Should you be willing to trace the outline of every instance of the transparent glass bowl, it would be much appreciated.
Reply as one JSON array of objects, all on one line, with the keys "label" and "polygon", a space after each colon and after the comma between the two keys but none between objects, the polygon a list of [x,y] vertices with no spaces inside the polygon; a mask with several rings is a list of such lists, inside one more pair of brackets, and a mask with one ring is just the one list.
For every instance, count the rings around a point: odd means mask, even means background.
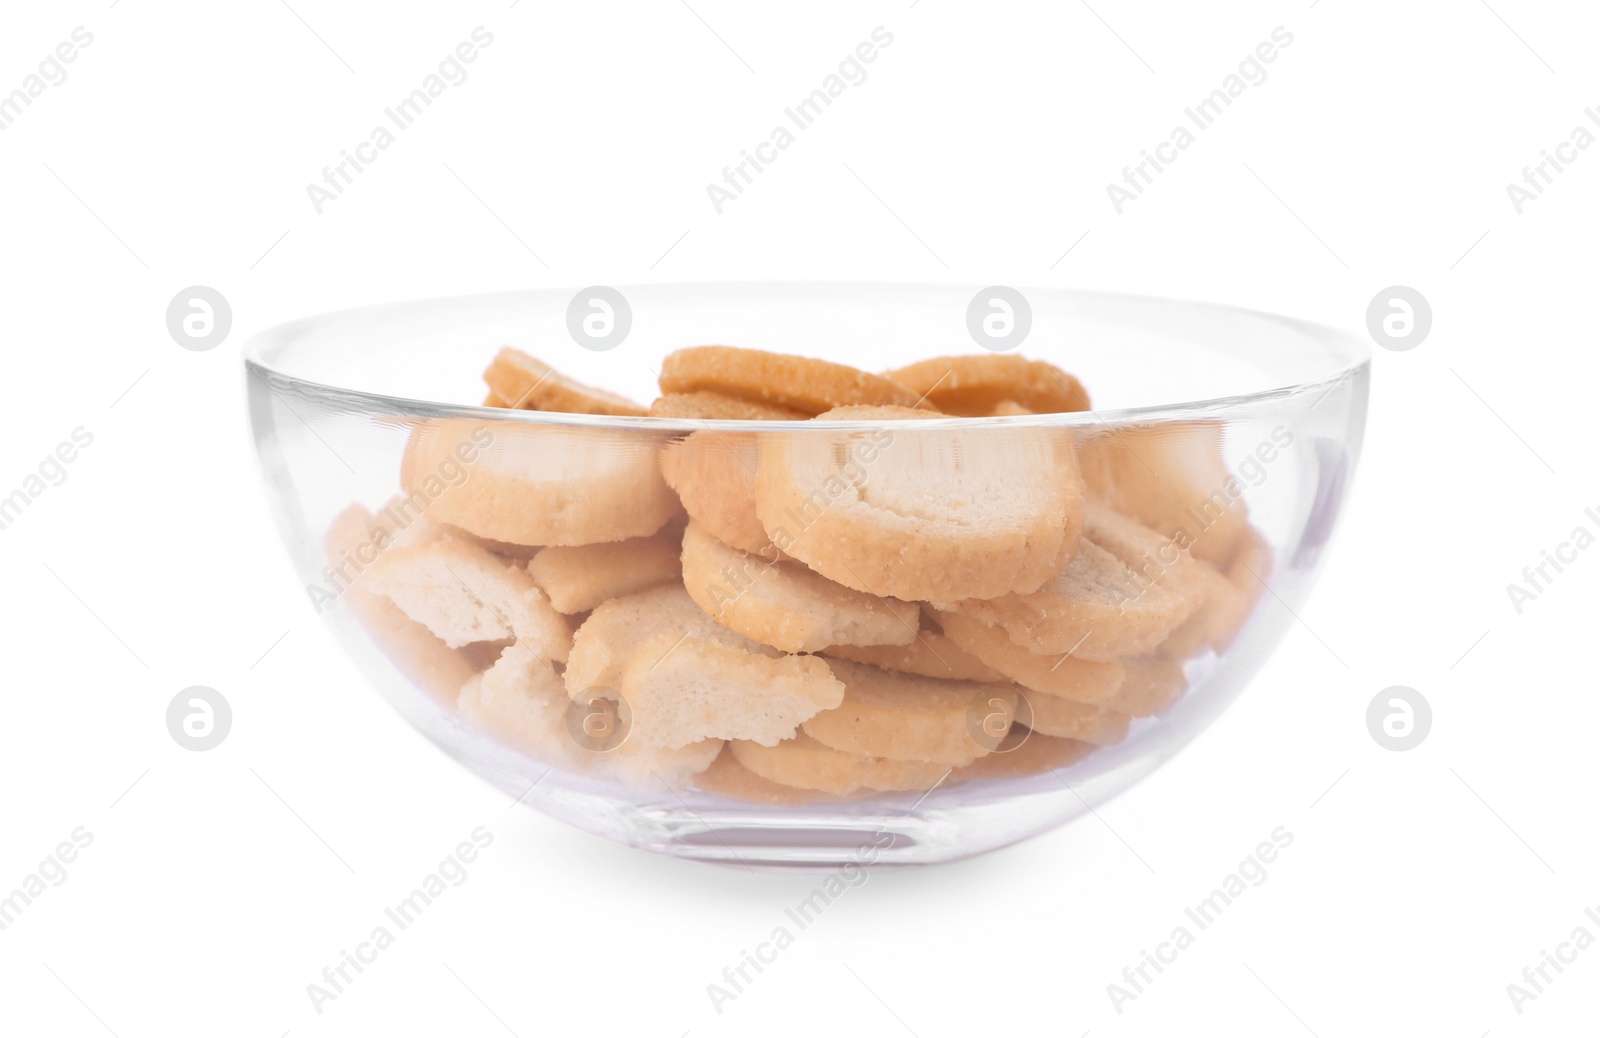
[{"label": "transparent glass bowl", "polygon": [[[450,402],[483,397],[480,374],[505,343],[528,351],[571,377],[649,402],[664,358],[679,347],[716,342],[833,360],[878,372],[945,354],[983,354],[969,312],[980,321],[993,291],[949,286],[730,284],[623,288],[628,320],[613,307],[599,344],[582,330],[595,290],[516,293],[376,307],[299,321],[259,334],[247,348],[247,386],[257,449],[278,523],[313,606],[388,701],[448,754],[524,803],[582,829],[660,854],[752,866],[938,863],[1034,836],[1133,786],[1197,734],[1236,697],[1308,594],[1351,478],[1364,432],[1370,361],[1363,343],[1340,333],[1294,320],[1219,306],[1041,289],[1024,291],[1032,325],[1014,352],[1063,367],[1088,387],[1095,410],[909,421],[732,422],[508,410]],[[816,692],[814,654],[774,659],[733,638],[708,690],[693,684],[702,632],[668,612],[613,624],[611,650],[688,654],[689,664],[597,664],[592,650],[575,666],[592,686],[561,699],[565,667],[525,653],[509,673],[483,677],[511,642],[550,640],[549,607],[529,614],[488,600],[493,619],[456,638],[480,638],[452,649],[372,587],[393,588],[372,574],[444,529],[460,539],[463,568],[491,555],[524,582],[536,545],[680,533],[683,523],[674,489],[659,478],[663,450],[679,454],[673,484],[726,504],[748,523],[751,487],[815,502],[782,541],[773,529],[777,504],[756,512],[783,553],[747,554],[726,578],[707,565],[738,553],[702,536],[693,563],[697,577],[650,578],[631,554],[587,556],[611,579],[685,583],[702,607],[801,653],[831,636],[913,643],[899,648],[925,670],[933,660],[977,682],[929,696],[939,727],[921,717],[897,723],[896,704],[872,701],[841,723],[801,725],[805,739],[771,743],[773,716]],[[1080,541],[1116,551],[1128,518],[1188,550],[1143,572],[1143,584],[1097,601],[1072,583],[1064,616],[1057,597],[1005,593],[1033,586],[1072,546],[1010,536],[1034,514],[1074,498],[1082,480],[1100,531]],[[862,501],[924,516],[937,527],[951,516],[979,549],[934,539],[916,559],[896,566],[892,531],[880,537]],[[813,567],[837,583],[882,592],[875,634],[840,620],[799,584],[785,582]],[[670,749],[660,731],[682,721],[683,696],[720,725],[743,700],[765,720],[734,719],[727,733],[752,737],[723,747],[720,740]],[[424,584],[400,594],[410,614],[452,610],[457,588]],[[761,773],[824,787],[809,793],[760,779]],[[478,576],[449,572],[482,605]],[[394,509],[403,481],[414,506]]]}]

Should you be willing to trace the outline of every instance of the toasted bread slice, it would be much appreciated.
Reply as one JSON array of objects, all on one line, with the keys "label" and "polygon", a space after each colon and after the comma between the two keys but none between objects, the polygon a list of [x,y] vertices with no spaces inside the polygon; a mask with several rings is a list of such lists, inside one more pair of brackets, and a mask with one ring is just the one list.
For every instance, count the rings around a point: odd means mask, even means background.
[{"label": "toasted bread slice", "polygon": [[1010,731],[993,752],[955,770],[948,781],[955,782],[989,778],[1011,778],[1031,776],[1070,766],[1092,753],[1097,747],[1091,743],[1055,737],[1036,732],[1020,724],[1013,724]]},{"label": "toasted bread slice", "polygon": [[681,584],[667,584],[607,601],[592,611],[576,630],[564,677],[569,694],[574,697],[595,686],[616,688],[642,641],[653,635],[671,633],[674,638],[687,637],[718,642],[775,659],[783,655],[782,651],[754,642],[714,622],[695,604]]},{"label": "toasted bread slice", "polygon": [[823,650],[827,657],[872,665],[888,670],[947,680],[1001,683],[1010,680],[1008,676],[989,666],[964,649],[925,617],[913,642],[907,645],[861,646],[835,645]]},{"label": "toasted bread slice", "polygon": [[793,806],[848,799],[814,791],[780,784],[762,777],[739,763],[730,749],[725,747],[708,768],[694,778],[694,788],[703,792],[741,802],[774,806]]},{"label": "toasted bread slice", "polygon": [[1034,694],[1027,697],[1030,729],[1039,734],[1103,746],[1116,744],[1126,737],[1131,719],[1128,714],[1101,706],[1079,703],[1059,697]]},{"label": "toasted bread slice", "polygon": [[461,687],[457,706],[463,716],[475,726],[550,765],[581,772],[587,765],[587,754],[566,729],[566,711],[569,704],[562,681],[547,659],[528,647],[513,645],[504,649],[493,667]]},{"label": "toasted bread slice", "polygon": [[1192,557],[1189,552],[1169,538],[1091,498],[1085,504],[1084,538],[1109,552],[1130,569],[1146,584],[1155,584],[1184,599],[1192,610],[1197,609],[1215,590],[1209,568]]},{"label": "toasted bread slice", "polygon": [[[461,685],[479,671],[482,660],[475,654],[448,646],[428,628],[414,620],[390,600],[365,588],[360,573],[352,573],[350,582],[342,587],[339,599],[367,632],[373,643],[406,679],[443,704],[452,704]],[[394,527],[358,504],[352,504],[334,518],[325,537],[325,549],[332,568],[368,565],[393,543]]]},{"label": "toasted bread slice", "polygon": [[762,778],[782,785],[843,795],[862,789],[882,791],[913,791],[929,789],[941,782],[952,770],[949,765],[860,757],[830,748],[802,732],[793,738],[770,746],[744,741],[729,742],[730,752],[739,763]]},{"label": "toasted bread slice", "polygon": [[1111,428],[1081,441],[1079,458],[1091,495],[1185,547],[1197,559],[1222,566],[1234,557],[1248,529],[1248,512],[1241,487],[1226,467],[1221,450],[1227,427],[1216,421],[1191,421]]},{"label": "toasted bread slice", "polygon": [[651,744],[673,747],[710,737],[748,739],[772,744],[793,734],[798,725],[820,710],[839,705],[844,688],[820,658],[788,655],[724,628],[707,616],[680,585],[668,585],[612,600],[597,608],[578,630],[564,676],[569,695],[577,697],[592,689],[614,689],[629,705],[635,734]]},{"label": "toasted bread slice", "polygon": [[492,405],[516,409],[621,416],[641,416],[647,413],[644,407],[613,392],[584,384],[559,373],[543,362],[517,349],[508,346],[501,349],[484,373],[484,380],[489,386]]},{"label": "toasted bread slice", "polygon": [[567,621],[556,611],[525,571],[500,559],[475,544],[444,537],[428,543],[392,547],[379,556],[363,577],[365,589],[388,597],[411,618],[425,625],[448,645],[458,647],[472,643],[519,640],[550,660],[565,661],[573,638]]},{"label": "toasted bread slice", "polygon": [[568,615],[588,612],[608,600],[681,579],[681,526],[670,524],[652,536],[601,544],[543,548],[527,564],[528,573],[558,611]]},{"label": "toasted bread slice", "polygon": [[947,611],[936,614],[946,633],[958,645],[1006,678],[1034,691],[1087,703],[1103,702],[1113,697],[1124,681],[1123,665],[1118,660],[1094,661],[1083,659],[1065,652],[1047,655],[1035,653],[1013,641],[1005,629],[992,626],[958,611]]},{"label": "toasted bread slice", "polygon": [[567,696],[562,681],[546,659],[521,645],[507,647],[495,665],[482,675],[469,680],[460,691],[459,708],[467,720],[546,764],[576,772],[591,772],[643,788],[679,788],[708,767],[724,746],[718,739],[670,749],[650,744],[629,731],[617,746],[601,752],[584,745],[574,733],[571,714],[576,704]]},{"label": "toasted bread slice", "polygon": [[[985,598],[1038,590],[1059,573],[1075,549],[1081,527],[1083,498],[1069,431],[1053,429],[895,429],[891,425],[863,431],[834,431],[797,426],[794,432],[760,434],[756,511],[774,545],[832,580],[868,593],[910,601]],[[826,420],[892,420],[926,416],[903,408],[838,408],[819,417]]]},{"label": "toasted bread slice", "polygon": [[664,359],[659,381],[664,394],[706,391],[761,402],[813,415],[844,405],[916,405],[918,394],[886,378],[844,365],[812,358],[725,346],[698,346],[677,350]]},{"label": "toasted bread slice", "polygon": [[753,421],[798,420],[810,417],[810,412],[710,391],[696,391],[685,393],[667,393],[652,402],[648,413],[653,417],[710,420],[736,420]]},{"label": "toasted bread slice", "polygon": [[653,534],[682,511],[676,496],[661,478],[656,451],[648,434],[630,430],[439,418],[414,427],[401,466],[402,493],[424,505],[430,518],[459,527],[476,536],[515,545],[576,545],[617,541]]},{"label": "toasted bread slice", "polygon": [[889,671],[868,665],[832,659],[828,665],[845,686],[845,694],[840,706],[816,714],[802,725],[807,734],[826,746],[862,757],[934,762],[955,766],[965,765],[989,752],[1009,728],[1014,716],[1016,696],[1014,685],[945,681]]},{"label": "toasted bread slice", "polygon": [[1012,417],[1028,415],[1036,413],[1019,403],[1010,399],[997,402],[988,413],[988,417]]},{"label": "toasted bread slice", "polygon": [[772,543],[756,512],[755,493],[758,448],[753,434],[701,431],[665,445],[661,450],[660,465],[665,481],[677,492],[687,513],[720,541],[743,552],[765,553],[773,549]]},{"label": "toasted bread slice", "polygon": [[904,645],[915,641],[920,620],[918,604],[875,596],[840,585],[797,563],[783,560],[772,550],[770,558],[743,552],[721,543],[693,520],[684,533],[682,555],[683,581],[691,597],[716,621],[756,641],[790,652],[814,652],[836,644],[873,645]]},{"label": "toasted bread slice", "polygon": [[821,659],[811,656],[784,655],[773,658],[722,642],[669,632],[643,638],[616,687],[630,707],[637,736],[652,744],[672,748],[707,738],[743,739],[772,744],[790,736],[802,722],[842,701],[842,686]]},{"label": "toasted bread slice", "polygon": [[1176,703],[1187,689],[1188,683],[1181,661],[1155,656],[1130,658],[1122,662],[1125,674],[1123,682],[1116,695],[1103,706],[1134,718],[1140,718],[1158,715]]},{"label": "toasted bread slice", "polygon": [[1053,365],[1011,354],[989,354],[936,357],[884,373],[886,378],[903,385],[924,399],[925,403],[947,414],[974,417],[1006,414],[1078,412],[1091,409],[1088,394],[1076,378]]},{"label": "toasted bread slice", "polygon": [[[1209,588],[1203,567],[1173,542],[1096,502],[1087,506],[1082,536],[1075,559],[1049,584],[1035,593],[954,604],[937,603],[940,608],[1006,631],[1011,641],[1035,654],[1070,654],[1078,659],[1107,662],[1152,652],[1205,601]],[[976,638],[974,629],[955,620],[945,620],[947,631],[954,622],[967,635]]]},{"label": "toasted bread slice", "polygon": [[1220,653],[1225,650],[1246,619],[1256,599],[1237,587],[1225,576],[1206,563],[1197,563],[1203,575],[1204,596],[1200,606],[1161,643],[1158,655],[1181,661],[1192,657],[1210,646]]}]

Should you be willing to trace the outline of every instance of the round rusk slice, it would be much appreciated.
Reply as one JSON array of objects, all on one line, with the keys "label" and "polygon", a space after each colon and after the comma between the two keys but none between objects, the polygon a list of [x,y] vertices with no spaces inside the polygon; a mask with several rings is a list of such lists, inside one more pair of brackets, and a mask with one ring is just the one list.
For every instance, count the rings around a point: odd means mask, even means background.
[{"label": "round rusk slice", "polygon": [[965,650],[945,634],[926,625],[918,631],[916,641],[904,646],[890,645],[869,646],[835,645],[824,650],[824,654],[831,658],[872,665],[888,670],[947,680],[1003,683],[1011,679]]},{"label": "round rusk slice", "polygon": [[1069,766],[1086,757],[1097,748],[1093,743],[1050,736],[1030,729],[1018,723],[1014,725],[993,752],[955,770],[950,777],[951,782],[985,778],[1015,778],[1040,774]]},{"label": "round rusk slice", "polygon": [[840,364],[812,358],[725,346],[697,346],[678,350],[664,358],[659,383],[664,394],[708,391],[782,407],[813,415],[844,405],[896,405],[910,407],[917,403],[918,394],[886,378]]},{"label": "round rusk slice", "polygon": [[835,583],[798,563],[783,560],[773,548],[765,555],[754,555],[726,546],[692,520],[684,532],[682,555],[683,581],[689,594],[713,620],[756,641],[793,653],[812,653],[836,644],[869,645],[904,645],[915,641],[921,617],[918,604],[875,596]]},{"label": "round rusk slice", "polygon": [[[1230,473],[1221,453],[1227,426],[1217,421],[1192,421],[1109,428],[1081,441],[1080,460],[1091,494],[1189,550],[1196,559],[1223,566],[1234,557],[1248,532],[1248,513],[1240,482]],[[1275,457],[1279,446],[1266,441],[1257,450],[1273,452],[1261,457]]]},{"label": "round rusk slice", "polygon": [[794,806],[836,800],[834,796],[818,791],[798,788],[781,784],[762,777],[738,762],[730,748],[725,748],[706,770],[695,777],[693,786],[698,791],[742,802],[775,806]]},{"label": "round rusk slice", "polygon": [[905,408],[847,407],[825,413],[820,419],[881,422],[865,430],[838,430],[798,423],[793,432],[759,434],[756,510],[773,545],[832,580],[861,591],[908,601],[994,598],[1015,592],[1034,592],[1058,575],[1075,550],[1082,523],[1083,483],[1077,469],[1070,431],[1044,428],[896,428],[897,421],[927,416]]},{"label": "round rusk slice", "polygon": [[888,671],[869,665],[831,659],[829,666],[846,688],[840,706],[817,714],[803,724],[804,732],[822,744],[856,756],[911,761],[927,761],[960,767],[986,754],[1010,726],[1015,715],[1015,686],[947,681]]},{"label": "round rusk slice", "polygon": [[771,747],[748,741],[735,741],[727,744],[734,758],[747,769],[766,780],[786,786],[844,795],[863,788],[886,792],[926,790],[939,783],[952,769],[943,764],[862,757],[830,748],[802,732]]},{"label": "round rusk slice", "polygon": [[885,373],[885,377],[901,384],[924,399],[927,404],[947,414],[974,417],[1010,414],[1076,412],[1090,410],[1089,396],[1078,379],[1051,364],[1014,355],[990,353],[933,358]]},{"label": "round rusk slice", "polygon": [[1028,697],[1028,708],[1031,712],[1029,726],[1036,733],[1103,746],[1116,744],[1126,737],[1131,719],[1128,714],[1096,705],[1079,703],[1056,696],[1032,695]]},{"label": "round rusk slice", "polygon": [[619,416],[641,416],[646,414],[646,409],[633,401],[607,390],[587,385],[561,374],[543,362],[510,346],[501,349],[484,373],[484,379],[491,389],[486,404],[517,409]]},{"label": "round rusk slice", "polygon": [[[1152,652],[1204,603],[1210,587],[1203,566],[1171,540],[1097,503],[1086,508],[1084,528],[1076,556],[1058,576],[1034,593],[1011,595],[986,601],[970,600],[954,605],[952,611],[991,627],[1003,628],[1012,642],[1033,653],[1045,655],[1068,653],[1082,660],[1108,661]],[[954,623],[970,634],[971,627],[949,619],[946,624]],[[939,608],[947,611],[953,607],[940,602]]]},{"label": "round rusk slice", "polygon": [[1103,702],[1114,697],[1124,680],[1124,667],[1118,660],[1100,661],[1085,660],[1066,652],[1045,655],[1032,652],[1012,640],[1004,628],[990,626],[961,612],[945,611],[936,614],[950,640],[1007,678],[1033,691],[1086,703]]},{"label": "round rusk slice", "polygon": [[784,420],[801,420],[811,416],[810,412],[728,395],[723,393],[703,390],[685,393],[667,393],[653,401],[649,409],[649,416],[685,419],[765,421]]},{"label": "round rusk slice", "polygon": [[1192,657],[1209,646],[1219,653],[1225,651],[1253,607],[1255,601],[1207,563],[1196,563],[1204,575],[1205,595],[1200,606],[1163,641],[1158,651],[1161,656],[1181,661]]},{"label": "round rusk slice", "polygon": [[761,553],[771,552],[773,546],[756,512],[755,497],[757,462],[757,447],[754,434],[699,431],[662,447],[659,463],[666,482],[677,492],[687,513],[721,542],[743,551]]},{"label": "round rusk slice", "polygon": [[587,612],[610,599],[681,579],[681,527],[674,522],[652,536],[602,544],[542,548],[526,564],[527,572],[559,612],[570,615]]},{"label": "round rusk slice", "polygon": [[402,492],[410,504],[435,521],[457,526],[476,536],[515,545],[574,545],[616,541],[653,534],[681,511],[677,497],[662,479],[658,463],[658,441],[640,431],[486,420],[439,419],[415,426],[401,465]]},{"label": "round rusk slice", "polygon": [[1159,657],[1135,657],[1124,661],[1125,676],[1122,685],[1115,696],[1103,706],[1134,718],[1150,717],[1162,713],[1177,702],[1189,686],[1181,661]]},{"label": "round rusk slice", "polygon": [[1139,657],[1123,661],[1123,680],[1115,695],[1103,703],[1085,704],[1050,696],[1029,694],[1026,710],[1032,712],[1028,722],[1035,732],[1102,745],[1109,745],[1123,740],[1132,720],[1158,715],[1173,705],[1187,689],[1187,681],[1181,662],[1154,657]]}]

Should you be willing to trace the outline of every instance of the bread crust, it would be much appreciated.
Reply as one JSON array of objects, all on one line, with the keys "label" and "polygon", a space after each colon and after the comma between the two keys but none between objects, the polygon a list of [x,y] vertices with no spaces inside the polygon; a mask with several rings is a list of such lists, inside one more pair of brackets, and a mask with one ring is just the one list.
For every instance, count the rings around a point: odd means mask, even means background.
[{"label": "bread crust", "polygon": [[988,666],[1029,690],[1086,703],[1099,703],[1113,698],[1124,680],[1123,665],[1119,660],[1091,661],[1065,653],[1047,655],[1035,653],[1015,643],[1003,628],[990,626],[958,611],[937,612],[939,621],[953,641]]},{"label": "bread crust", "polygon": [[844,795],[863,789],[887,792],[925,790],[939,783],[953,770],[942,764],[860,757],[827,747],[803,732],[790,739],[769,747],[754,742],[734,741],[729,743],[730,752],[741,765],[768,781],[787,786]]},{"label": "bread crust", "polygon": [[[942,618],[948,611],[992,627],[1003,628],[1013,642],[1032,653],[1046,655],[1071,654],[1079,659],[1104,662],[1151,653],[1205,602],[1210,586],[1204,568],[1173,542],[1096,502],[1088,506],[1077,556],[1050,584],[1031,594],[1017,594],[986,601],[972,600],[954,604],[937,603]],[[971,627],[949,619],[965,634],[972,635]]]},{"label": "bread crust", "polygon": [[608,600],[681,579],[681,526],[670,524],[654,535],[603,544],[543,548],[526,563],[527,572],[559,612],[570,615],[588,612]]},{"label": "bread crust", "polygon": [[1192,421],[1112,428],[1082,440],[1079,460],[1091,494],[1122,513],[1184,546],[1196,559],[1222,566],[1232,560],[1249,531],[1248,510],[1241,496],[1242,490],[1222,459],[1222,442],[1227,428],[1219,421]]},{"label": "bread crust", "polygon": [[686,512],[721,542],[746,552],[763,553],[774,549],[757,513],[755,498],[758,450],[754,434],[706,430],[669,443],[661,448],[660,465],[665,481],[676,491]]},{"label": "bread crust", "polygon": [[948,781],[956,782],[990,778],[1013,778],[1030,776],[1070,766],[1091,754],[1097,747],[1091,743],[1055,737],[1036,732],[1020,724],[1013,724],[1010,731],[993,752],[955,770]]},{"label": "bread crust", "polygon": [[694,778],[694,788],[705,793],[741,802],[774,806],[795,806],[832,801],[844,802],[850,798],[781,784],[762,777],[740,763],[729,748],[724,748],[708,768]]},{"label": "bread crust", "polygon": [[647,412],[644,407],[611,391],[587,385],[562,374],[543,362],[508,345],[500,350],[482,376],[491,389],[485,404],[516,409],[619,416],[644,416]]},{"label": "bread crust", "polygon": [[[907,601],[988,598],[1040,589],[1062,570],[1075,552],[1082,524],[1083,484],[1077,472],[1070,431],[1055,429],[897,429],[888,426],[868,431],[803,430],[760,434],[755,509],[772,543],[833,581],[873,594]],[[918,413],[892,409],[845,408],[823,414],[821,419],[901,418]]]},{"label": "bread crust", "polygon": [[834,645],[822,651],[824,655],[831,658],[872,665],[888,670],[947,680],[1001,683],[1010,680],[1006,675],[987,665],[937,629],[924,625],[918,632],[915,641],[907,645],[860,646]]},{"label": "bread crust", "polygon": [[1055,365],[1010,354],[989,354],[936,357],[886,372],[885,377],[905,386],[934,408],[951,415],[977,417],[1010,414],[1079,412],[1090,410],[1090,399],[1081,382]]},{"label": "bread crust", "polygon": [[1098,746],[1114,745],[1126,737],[1131,720],[1127,714],[1100,706],[1080,703],[1054,696],[1033,695],[1028,698],[1029,726],[1034,732],[1054,737],[1089,743]]},{"label": "bread crust", "polygon": [[811,416],[809,412],[757,400],[751,400],[709,390],[700,390],[685,393],[675,392],[667,393],[653,401],[649,409],[649,416],[686,419],[763,421],[800,420]]},{"label": "bread crust", "polygon": [[915,406],[917,394],[887,378],[844,365],[818,359],[743,348],[716,345],[682,348],[665,357],[659,379],[663,393],[688,393],[708,391],[815,415],[836,407],[853,404]]},{"label": "bread crust", "polygon": [[759,642],[792,653],[815,652],[833,645],[904,645],[915,641],[921,616],[918,604],[871,595],[836,583],[802,565],[782,559],[774,549],[764,556],[740,551],[720,542],[693,520],[684,532],[682,555],[683,581],[692,599],[717,622]]},{"label": "bread crust", "polygon": [[858,756],[895,760],[932,762],[954,766],[967,764],[992,750],[977,738],[979,723],[995,724],[997,736],[1007,731],[1016,713],[1015,685],[947,681],[888,671],[869,665],[831,659],[828,665],[845,686],[841,705],[813,716],[803,726],[805,733],[824,745]]},{"label": "bread crust", "polygon": [[461,419],[439,419],[420,423],[412,431],[401,467],[402,492],[426,501],[430,518],[454,525],[476,536],[515,545],[576,545],[617,541],[653,534],[682,511],[677,497],[661,477],[657,456],[640,431],[570,426],[522,425]]}]

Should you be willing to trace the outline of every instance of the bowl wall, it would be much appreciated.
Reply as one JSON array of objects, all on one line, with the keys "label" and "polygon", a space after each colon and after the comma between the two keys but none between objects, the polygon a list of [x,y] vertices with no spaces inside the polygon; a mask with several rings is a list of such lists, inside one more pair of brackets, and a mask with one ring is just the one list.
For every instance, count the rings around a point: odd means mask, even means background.
[{"label": "bowl wall", "polygon": [[[296,322],[257,337],[247,359],[247,389],[256,444],[282,534],[311,602],[385,698],[448,754],[525,803],[607,838],[681,857],[755,865],[818,867],[943,861],[998,847],[1060,824],[1136,783],[1195,736],[1231,702],[1265,660],[1311,589],[1359,457],[1369,381],[1365,350],[1354,339],[1298,322],[1227,308],[1046,290],[1026,291],[1032,326],[1015,353],[1056,364],[1084,380],[1096,403],[1094,412],[896,423],[735,423],[554,414],[446,403],[481,398],[479,374],[500,345],[517,345],[572,377],[649,401],[665,354],[683,346],[714,342],[809,355],[879,371],[940,354],[979,353],[967,316],[979,289],[913,286],[737,285],[623,289],[632,323],[619,344],[597,351],[569,331],[569,311],[587,312],[592,292],[535,292],[377,308]],[[1138,484],[1178,479],[1168,502],[1193,502],[1185,517],[1144,523],[1188,526],[1212,570],[1230,577],[1251,606],[1213,647],[1186,646],[1174,659],[1187,690],[1155,715],[1133,719],[1125,737],[1062,766],[1026,775],[983,777],[956,766],[932,788],[831,797],[800,804],[740,802],[661,769],[575,763],[566,746],[547,753],[524,728],[465,717],[453,682],[494,659],[482,646],[455,653],[448,667],[401,651],[378,630],[361,574],[389,549],[352,561],[329,538],[354,506],[376,515],[432,475],[440,487],[411,532],[458,519],[452,506],[514,469],[559,483],[576,475],[641,469],[663,449],[693,435],[714,452],[752,443],[763,466],[771,454],[837,455],[876,437],[890,437],[887,465],[924,465],[934,481],[956,471],[981,495],[1011,479],[1018,494],[1039,492],[1063,476],[1037,460],[1056,451],[1115,484],[1105,491],[1125,513],[1142,507]],[[611,504],[605,540],[653,530],[659,495]],[[419,441],[482,439],[483,450],[456,468],[441,468],[438,451],[419,472]],[[851,493],[903,493],[903,469],[870,469]],[[563,532],[522,535],[525,543],[557,543]],[[521,535],[497,528],[479,532],[497,542]],[[850,585],[856,573],[828,574]]]}]

